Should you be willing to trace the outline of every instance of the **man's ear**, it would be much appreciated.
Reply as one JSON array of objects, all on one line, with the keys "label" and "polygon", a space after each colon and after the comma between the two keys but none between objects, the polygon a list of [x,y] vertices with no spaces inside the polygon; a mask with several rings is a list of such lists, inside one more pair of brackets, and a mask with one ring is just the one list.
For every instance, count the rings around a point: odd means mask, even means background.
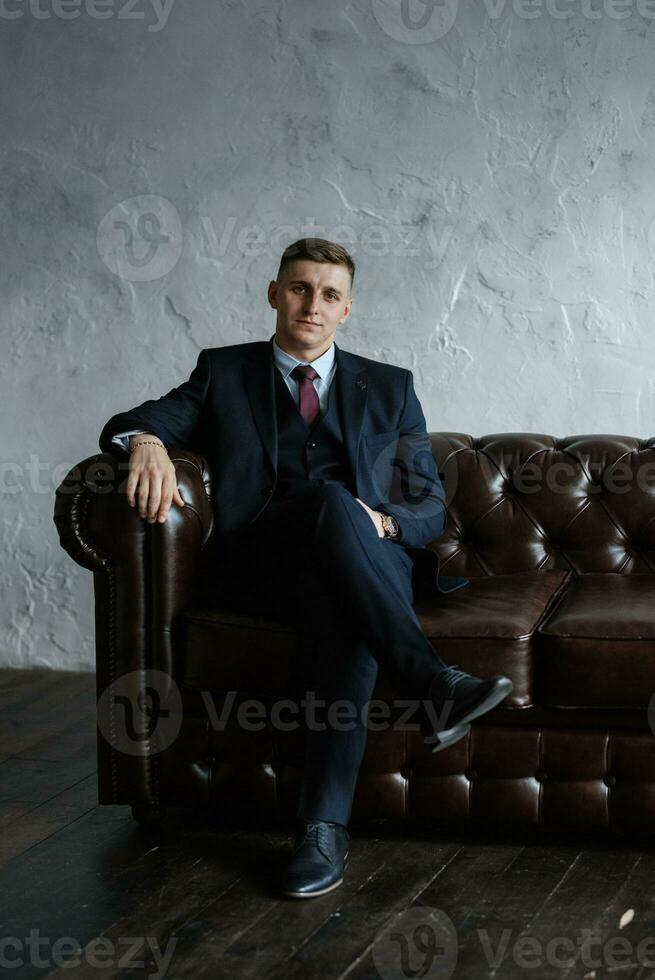
[{"label": "man's ear", "polygon": [[267,293],[270,306],[274,309],[277,309],[277,285],[278,285],[276,280],[270,280]]},{"label": "man's ear", "polygon": [[343,324],[349,315],[352,305],[352,296],[348,302],[346,307],[346,311],[343,317],[339,320],[339,324]]}]

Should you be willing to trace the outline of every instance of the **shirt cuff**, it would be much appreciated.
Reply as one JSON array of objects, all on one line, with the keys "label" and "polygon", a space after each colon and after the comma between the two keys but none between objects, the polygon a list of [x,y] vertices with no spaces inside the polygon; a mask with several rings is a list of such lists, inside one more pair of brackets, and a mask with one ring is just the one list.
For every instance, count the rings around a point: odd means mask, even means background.
[{"label": "shirt cuff", "polygon": [[131,430],[113,436],[112,443],[118,446],[129,454],[130,450],[129,439],[130,435],[141,434],[147,430]]}]

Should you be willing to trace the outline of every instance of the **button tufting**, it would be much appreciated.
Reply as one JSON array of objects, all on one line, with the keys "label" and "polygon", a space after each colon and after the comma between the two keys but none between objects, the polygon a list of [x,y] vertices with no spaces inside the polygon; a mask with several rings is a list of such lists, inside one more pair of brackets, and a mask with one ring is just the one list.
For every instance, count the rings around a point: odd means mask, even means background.
[{"label": "button tufting", "polygon": [[474,781],[478,776],[478,772],[474,769],[467,769],[464,774],[466,778],[470,781]]},{"label": "button tufting", "polygon": [[604,784],[609,787],[615,786],[617,781],[615,776],[610,774],[606,774],[603,779]]},{"label": "button tufting", "polygon": [[401,776],[406,779],[412,778],[413,774],[413,769],[409,766],[402,766],[400,772]]},{"label": "button tufting", "polygon": [[535,779],[539,782],[543,782],[547,780],[547,773],[541,769],[535,772]]}]

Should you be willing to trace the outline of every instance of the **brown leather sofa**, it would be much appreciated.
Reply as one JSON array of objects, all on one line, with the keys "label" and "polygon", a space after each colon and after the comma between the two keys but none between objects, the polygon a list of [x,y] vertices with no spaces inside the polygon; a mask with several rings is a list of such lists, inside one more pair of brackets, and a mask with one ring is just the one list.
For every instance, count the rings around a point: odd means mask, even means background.
[{"label": "brown leather sofa", "polygon": [[[356,790],[351,826],[384,820],[475,829],[546,830],[625,835],[650,831],[655,825],[655,743],[651,702],[655,679],[655,441],[611,435],[555,437],[525,432],[476,437],[459,433],[431,433],[432,448],[448,497],[449,518],[446,533],[429,546],[440,557],[442,573],[467,576],[469,587],[414,604],[424,629],[443,659],[479,676],[507,673],[515,684],[509,699],[473,724],[469,738],[433,755],[418,732],[386,726],[370,731]],[[156,820],[167,804],[206,806],[234,815],[254,812],[286,823],[294,816],[303,747],[303,725],[288,731],[264,722],[244,728],[233,710],[223,725],[219,715],[226,698],[276,700],[293,696],[297,662],[296,635],[291,625],[231,611],[204,593],[203,557],[212,531],[211,482],[205,458],[190,452],[175,452],[174,460],[186,507],[173,509],[165,525],[148,525],[125,501],[126,461],[101,453],[75,466],[57,490],[54,518],[62,545],[75,561],[94,572],[97,674],[99,803],[130,804],[137,821]],[[373,697],[390,702],[396,695],[381,669]],[[124,733],[141,716],[141,730]]]}]

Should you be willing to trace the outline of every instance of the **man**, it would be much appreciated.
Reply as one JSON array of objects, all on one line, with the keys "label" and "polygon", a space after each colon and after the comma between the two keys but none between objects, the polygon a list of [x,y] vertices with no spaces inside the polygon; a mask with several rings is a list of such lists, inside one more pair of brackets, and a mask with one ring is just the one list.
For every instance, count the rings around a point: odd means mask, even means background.
[{"label": "man", "polygon": [[190,379],[163,397],[111,418],[100,436],[101,450],[131,452],[127,499],[151,523],[166,521],[171,505],[184,506],[167,449],[176,445],[204,452],[211,467],[215,530],[206,552],[207,594],[242,609],[286,617],[299,628],[302,680],[326,706],[341,699],[353,707],[349,726],[324,723],[308,728],[294,851],[281,883],[284,895],[305,898],[325,894],[341,884],[348,851],[348,825],[357,776],[366,743],[366,710],[381,663],[401,696],[420,704],[420,730],[436,752],[454,743],[470,731],[470,721],[499,704],[512,690],[512,681],[502,675],[483,681],[444,663],[432,648],[412,607],[415,599],[469,584],[466,579],[439,578],[437,555],[425,546],[443,532],[446,520],[444,498],[411,371],[340,350],[333,338],[351,312],[355,263],[342,246],[320,239],[302,239],[285,249],[276,278],[268,286],[268,302],[277,313],[275,334],[270,340],[202,350]]}]

